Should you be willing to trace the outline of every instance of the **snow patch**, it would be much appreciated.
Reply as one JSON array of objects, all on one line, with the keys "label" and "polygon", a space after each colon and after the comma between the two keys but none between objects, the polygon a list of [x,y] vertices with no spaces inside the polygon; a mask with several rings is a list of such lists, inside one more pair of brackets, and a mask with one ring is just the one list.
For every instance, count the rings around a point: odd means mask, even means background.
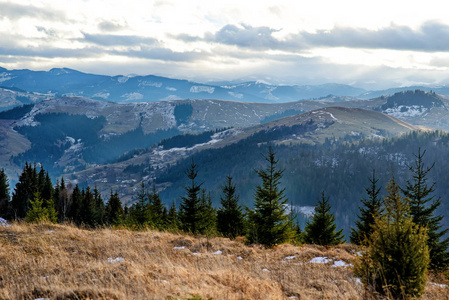
[{"label": "snow patch", "polygon": [[397,118],[412,117],[419,117],[426,113],[428,109],[422,106],[417,105],[407,106],[401,105],[393,108],[389,108],[383,111],[385,113],[392,116]]},{"label": "snow patch", "polygon": [[352,266],[352,264],[348,264],[345,262],[341,260],[337,260],[339,261],[334,261],[334,264],[330,267],[347,267]]},{"label": "snow patch", "polygon": [[106,93],[100,92],[95,94],[91,97],[95,97],[105,99],[109,98],[110,94],[111,93]]},{"label": "snow patch", "polygon": [[193,93],[195,93],[206,92],[210,94],[214,93],[215,89],[214,87],[204,86],[193,86],[190,88],[190,92]]},{"label": "snow patch", "polygon": [[217,250],[217,251],[212,253],[212,254],[217,255],[221,255],[222,253],[222,251],[221,250]]},{"label": "snow patch", "polygon": [[159,100],[181,100],[182,98],[176,95],[170,95],[166,97]]},{"label": "snow patch", "polygon": [[123,98],[125,98],[125,101],[133,101],[142,100],[144,95],[136,92],[132,92],[134,93],[127,93],[121,96]]},{"label": "snow patch", "polygon": [[318,263],[325,264],[330,262],[333,260],[326,258],[328,257],[316,257],[312,259],[308,262],[311,263]]},{"label": "snow patch", "polygon": [[124,76],[117,78],[117,81],[120,83],[126,83],[128,81],[129,77],[125,76]]},{"label": "snow patch", "polygon": [[4,72],[0,74],[0,83],[6,81],[10,80],[14,77],[11,77],[12,74],[10,73]]},{"label": "snow patch", "polygon": [[4,219],[0,217],[0,227],[9,227],[12,225],[8,224],[7,220]]},{"label": "snow patch", "polygon": [[108,258],[108,263],[114,263],[123,262],[126,260],[122,257],[116,257],[115,259],[113,258]]},{"label": "snow patch", "polygon": [[243,94],[234,92],[229,92],[227,93],[233,97],[238,98],[236,99],[241,99],[243,98]]},{"label": "snow patch", "polygon": [[160,82],[145,81],[141,81],[139,84],[139,86],[154,87],[160,88],[163,84]]},{"label": "snow patch", "polygon": [[291,260],[295,258],[297,256],[291,255],[293,256],[288,256],[283,259],[287,260]]},{"label": "snow patch", "polygon": [[177,246],[173,247],[173,249],[178,250],[185,249],[185,246]]}]

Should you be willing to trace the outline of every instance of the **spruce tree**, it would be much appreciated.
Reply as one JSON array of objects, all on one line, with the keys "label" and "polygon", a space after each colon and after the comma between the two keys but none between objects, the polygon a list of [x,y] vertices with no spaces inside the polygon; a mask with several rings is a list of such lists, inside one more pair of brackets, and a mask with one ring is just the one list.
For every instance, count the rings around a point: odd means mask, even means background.
[{"label": "spruce tree", "polygon": [[86,225],[91,226],[91,227],[95,225],[96,221],[95,222],[96,212],[96,204],[94,198],[94,196],[91,191],[90,187],[87,187],[86,190],[82,190],[82,196],[83,194],[80,210],[81,222]]},{"label": "spruce tree", "polygon": [[136,203],[132,206],[129,212],[130,217],[132,220],[131,222],[138,226],[150,225],[151,219],[148,202],[148,195],[144,184],[142,181],[140,189],[137,195]]},{"label": "spruce tree", "polygon": [[372,234],[375,221],[375,219],[379,217],[382,209],[382,200],[379,196],[380,190],[381,190],[377,183],[380,180],[375,177],[375,171],[373,170],[372,178],[369,178],[370,185],[365,189],[368,195],[368,199],[364,198],[361,201],[364,207],[360,207],[360,214],[355,222],[356,227],[351,229],[350,239],[352,243],[360,245],[367,238]]},{"label": "spruce tree", "polygon": [[94,197],[95,207],[95,217],[96,225],[103,225],[105,222],[105,218],[106,210],[103,199],[102,199],[101,195],[96,186],[95,187],[93,193]]},{"label": "spruce tree", "polygon": [[362,252],[362,256],[355,269],[356,275],[360,277],[367,290],[375,296],[380,295],[395,299],[407,299],[420,296],[424,291],[427,278],[426,274],[429,261],[429,252],[427,244],[427,234],[426,229],[413,223],[407,198],[401,197],[398,187],[393,175],[387,188],[387,195],[384,199],[384,214],[375,220],[374,230],[368,241],[367,248]]},{"label": "spruce tree", "polygon": [[174,200],[171,206],[166,217],[165,223],[167,228],[172,230],[176,230],[180,228],[179,220],[178,218],[178,214],[176,208],[176,206]]},{"label": "spruce tree", "polygon": [[30,207],[25,218],[26,222],[34,222],[38,223],[43,222],[48,222],[57,223],[57,214],[54,208],[54,204],[51,199],[47,201],[41,197],[40,192],[36,191],[34,194],[34,198],[30,201]]},{"label": "spruce tree", "polygon": [[192,158],[192,161],[189,169],[187,169],[185,173],[190,181],[190,184],[185,186],[186,194],[185,196],[181,197],[181,201],[178,214],[180,225],[182,230],[193,233],[198,233],[199,229],[199,224],[201,216],[200,214],[201,208],[200,194],[202,183],[199,184],[195,181],[198,174],[197,167]]},{"label": "spruce tree", "polygon": [[236,193],[236,186],[233,184],[231,176],[227,176],[225,185],[222,188],[222,195],[220,199],[221,204],[221,208],[217,212],[217,230],[223,235],[227,237],[234,238],[243,234],[244,234],[244,221],[242,209],[238,202],[240,197]]},{"label": "spruce tree", "polygon": [[441,229],[443,216],[439,215],[435,216],[435,212],[441,204],[440,197],[436,198],[432,195],[434,191],[435,182],[427,184],[427,175],[434,168],[434,163],[429,167],[424,166],[423,158],[426,152],[419,149],[418,153],[415,157],[414,165],[408,166],[413,175],[412,180],[408,180],[404,189],[401,189],[405,197],[409,197],[410,213],[413,218],[413,222],[419,226],[427,228],[428,238],[427,243],[430,253],[430,268],[436,270],[445,270],[449,265],[449,254],[447,250],[449,246],[449,238],[444,238],[449,229]]},{"label": "spruce tree", "polygon": [[78,183],[74,188],[70,197],[70,205],[68,209],[68,218],[73,222],[78,225],[82,224],[81,208],[82,206],[83,196],[80,189],[79,188]]},{"label": "spruce tree", "polygon": [[275,157],[275,153],[270,145],[268,152],[268,156],[263,156],[269,165],[264,169],[256,169],[255,171],[262,181],[262,184],[256,187],[254,209],[248,209],[248,221],[249,225],[248,232],[248,238],[250,242],[264,244],[262,245],[271,246],[289,241],[293,235],[292,228],[287,211],[287,206],[288,200],[284,195],[285,189],[280,189],[281,180],[283,171],[277,168],[278,161]]},{"label": "spruce tree", "polygon": [[124,211],[119,196],[117,192],[113,193],[111,189],[111,191],[110,197],[106,208],[106,213],[108,224],[113,225],[118,225],[122,224],[124,216]]},{"label": "spruce tree", "polygon": [[4,169],[0,169],[0,217],[7,219],[9,219],[12,217],[11,212],[10,202],[9,187],[9,181]]},{"label": "spruce tree", "polygon": [[203,234],[208,234],[216,232],[216,212],[212,205],[212,199],[210,194],[204,189],[202,189],[199,199],[199,209],[198,214],[199,216],[197,230],[198,228],[198,233]]},{"label": "spruce tree", "polygon": [[148,203],[150,215],[151,222],[156,228],[160,230],[163,229],[164,225],[164,219],[167,212],[165,207],[162,203],[162,201],[159,195],[156,190],[155,184],[153,184],[153,188],[151,193],[148,195],[149,203]]},{"label": "spruce tree", "polygon": [[14,218],[19,219],[25,218],[29,207],[30,201],[34,198],[34,194],[37,190],[37,177],[36,166],[33,167],[31,164],[26,163],[16,185],[12,196],[11,205],[13,216]]},{"label": "spruce tree", "polygon": [[331,207],[328,201],[330,199],[326,197],[324,191],[322,191],[321,196],[318,200],[317,206],[315,207],[315,211],[311,221],[306,223],[305,230],[305,241],[306,243],[322,245],[329,246],[340,244],[345,242],[344,237],[342,233],[342,229],[336,231],[337,226],[335,223],[335,217],[330,211]]}]

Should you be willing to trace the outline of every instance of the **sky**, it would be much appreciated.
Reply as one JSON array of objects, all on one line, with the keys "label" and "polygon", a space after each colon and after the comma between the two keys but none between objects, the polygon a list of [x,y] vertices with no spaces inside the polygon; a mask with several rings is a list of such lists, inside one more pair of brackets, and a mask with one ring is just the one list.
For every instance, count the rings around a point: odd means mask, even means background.
[{"label": "sky", "polygon": [[50,70],[55,67],[66,67],[89,73],[112,75],[156,75],[202,82],[233,80],[259,80],[274,84],[304,85],[309,84],[340,83],[368,89],[380,89],[399,86],[424,85],[432,86],[449,84],[449,19],[447,13],[449,6],[444,0],[411,1],[309,0],[274,1],[220,0],[125,0],[23,0],[0,0],[0,67],[12,69]]}]

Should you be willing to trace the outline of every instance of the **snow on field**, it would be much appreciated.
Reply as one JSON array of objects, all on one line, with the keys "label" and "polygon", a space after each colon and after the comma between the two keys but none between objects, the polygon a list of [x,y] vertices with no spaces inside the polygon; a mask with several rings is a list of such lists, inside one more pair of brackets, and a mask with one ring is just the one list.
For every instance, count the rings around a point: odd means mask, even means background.
[{"label": "snow on field", "polygon": [[330,267],[345,267],[352,266],[352,264],[348,264],[345,262],[341,260],[337,260],[339,261],[334,261],[334,264]]},{"label": "snow on field", "polygon": [[332,261],[333,260],[326,258],[328,257],[316,257],[312,259],[308,262],[311,263],[320,263],[325,264]]},{"label": "snow on field", "polygon": [[185,246],[177,246],[173,247],[173,249],[178,250],[185,249]]},{"label": "snow on field", "polygon": [[7,227],[11,226],[6,220],[0,217],[0,227]]},{"label": "snow on field", "polygon": [[122,257],[116,257],[115,259],[113,258],[108,258],[108,263],[112,263],[123,262],[126,260]]}]

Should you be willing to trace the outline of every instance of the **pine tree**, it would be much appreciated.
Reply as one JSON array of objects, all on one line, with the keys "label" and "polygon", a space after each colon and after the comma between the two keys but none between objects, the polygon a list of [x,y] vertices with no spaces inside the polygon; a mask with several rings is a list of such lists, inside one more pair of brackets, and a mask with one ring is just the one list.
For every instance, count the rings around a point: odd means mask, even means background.
[{"label": "pine tree", "polygon": [[185,186],[186,196],[181,197],[181,201],[179,210],[178,215],[180,223],[181,229],[188,232],[194,233],[198,233],[199,228],[201,204],[199,194],[201,190],[202,183],[199,184],[195,181],[198,174],[197,167],[192,158],[192,161],[189,169],[187,169],[185,173],[190,181],[190,185]]},{"label": "pine tree", "polygon": [[372,234],[375,221],[375,219],[379,217],[381,213],[382,207],[382,199],[379,197],[380,189],[377,184],[379,180],[375,176],[375,171],[373,170],[372,178],[369,178],[370,183],[369,187],[365,189],[368,195],[368,199],[363,199],[360,201],[364,204],[364,208],[360,207],[360,214],[355,222],[356,228],[352,228],[351,231],[350,239],[352,243],[360,245],[367,238]]},{"label": "pine tree", "polygon": [[405,197],[410,198],[410,213],[413,218],[413,222],[419,226],[427,228],[428,238],[427,243],[430,253],[430,269],[437,270],[445,270],[449,265],[449,254],[447,250],[449,246],[449,238],[444,238],[449,229],[441,230],[442,215],[435,216],[435,212],[441,204],[440,197],[436,198],[432,195],[434,191],[435,182],[429,185],[427,182],[427,174],[433,169],[434,164],[426,168],[424,165],[423,158],[426,152],[419,149],[418,155],[415,155],[415,161],[413,166],[408,166],[413,175],[413,179],[407,181],[404,189],[401,189]]},{"label": "pine tree", "polygon": [[9,187],[9,181],[4,169],[0,169],[0,217],[8,219],[12,217],[11,212],[10,202]]},{"label": "pine tree", "polygon": [[256,169],[255,171],[262,181],[262,185],[256,186],[254,210],[248,209],[248,221],[249,225],[248,232],[248,241],[262,244],[267,246],[271,246],[289,241],[293,237],[292,227],[289,221],[289,217],[287,211],[287,206],[288,200],[284,195],[285,189],[280,189],[279,187],[283,172],[283,170],[277,169],[278,160],[276,160],[274,151],[270,145],[268,154],[265,158],[269,165],[264,169]]},{"label": "pine tree", "polygon": [[221,205],[222,206],[217,212],[217,230],[223,235],[232,238],[232,239],[243,234],[244,234],[244,221],[242,209],[238,202],[240,197],[236,193],[236,186],[232,182],[232,177],[227,176],[226,180],[226,184],[222,188],[222,195],[220,199]]},{"label": "pine tree", "polygon": [[322,245],[329,246],[344,243],[344,237],[341,230],[336,231],[335,216],[330,212],[331,208],[328,202],[329,198],[325,196],[324,191],[321,191],[321,196],[318,200],[317,206],[315,207],[315,211],[311,221],[306,223],[305,230],[305,241],[306,243]]},{"label": "pine tree", "polygon": [[111,191],[110,198],[106,207],[106,213],[108,224],[114,225],[118,225],[122,224],[124,216],[124,212],[121,201],[120,202],[119,196],[117,192],[113,193],[111,189]]},{"label": "pine tree", "polygon": [[372,293],[396,299],[408,299],[412,297],[419,297],[424,291],[427,278],[426,274],[429,261],[429,254],[426,229],[413,223],[407,198],[400,197],[399,188],[393,176],[387,188],[387,195],[384,199],[384,214],[375,220],[374,230],[368,241],[368,245],[355,269],[356,275],[360,277],[367,290]]}]

